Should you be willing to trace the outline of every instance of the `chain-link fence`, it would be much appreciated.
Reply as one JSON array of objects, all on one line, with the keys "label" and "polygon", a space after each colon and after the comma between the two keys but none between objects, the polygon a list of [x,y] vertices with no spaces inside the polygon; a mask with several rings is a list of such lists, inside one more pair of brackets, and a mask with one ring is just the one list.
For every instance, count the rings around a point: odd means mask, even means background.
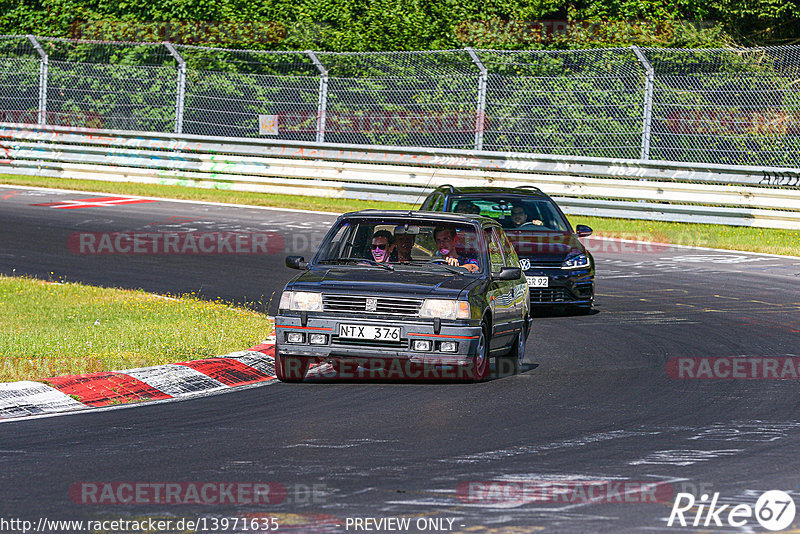
[{"label": "chain-link fence", "polygon": [[223,49],[163,43],[99,42],[24,36],[0,36],[0,120],[7,122],[323,142],[491,150],[598,157],[797,167],[800,144],[800,47],[698,50],[638,48],[550,51],[459,50],[375,53],[275,52]]}]

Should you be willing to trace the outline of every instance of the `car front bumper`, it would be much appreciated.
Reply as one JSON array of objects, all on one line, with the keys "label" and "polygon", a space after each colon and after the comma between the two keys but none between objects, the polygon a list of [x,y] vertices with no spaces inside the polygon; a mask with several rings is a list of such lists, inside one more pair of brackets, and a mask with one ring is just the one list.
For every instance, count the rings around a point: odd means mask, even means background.
[{"label": "car front bumper", "polygon": [[548,287],[535,287],[529,284],[530,302],[531,306],[556,305],[566,305],[589,306],[593,303],[594,295],[594,272],[586,269],[576,269],[572,270],[559,268],[543,268],[533,266],[525,272],[526,278],[548,276]]},{"label": "car front bumper", "polygon": [[[309,314],[305,322],[300,315],[279,315],[275,317],[277,347],[280,354],[315,358],[320,361],[377,359],[381,360],[398,359],[413,363],[453,365],[466,365],[472,363],[472,357],[477,351],[481,330],[480,326],[459,325],[442,322],[437,332],[433,320],[424,321],[417,319],[412,322],[395,318],[383,320],[374,318],[352,317],[334,317],[316,316]],[[400,338],[397,342],[347,339],[339,336],[341,324],[347,325],[400,327]],[[427,340],[431,342],[431,350],[413,350],[412,345],[414,340]],[[440,350],[443,342],[457,342],[457,349],[451,353]],[[303,333],[303,341],[298,343],[287,342],[289,333]],[[310,344],[311,334],[321,334],[325,336],[325,343]]]}]

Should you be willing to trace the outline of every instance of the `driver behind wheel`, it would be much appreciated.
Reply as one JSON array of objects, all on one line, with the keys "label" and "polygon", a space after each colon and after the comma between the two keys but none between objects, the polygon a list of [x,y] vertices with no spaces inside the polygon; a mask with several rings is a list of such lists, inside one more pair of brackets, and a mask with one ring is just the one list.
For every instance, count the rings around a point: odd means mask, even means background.
[{"label": "driver behind wheel", "polygon": [[468,258],[460,256],[457,251],[457,247],[459,240],[458,235],[454,227],[450,226],[439,226],[434,229],[434,239],[439,253],[448,265],[464,267],[471,272],[476,272],[480,269],[476,258]]},{"label": "driver behind wheel", "polygon": [[386,230],[378,230],[373,235],[370,249],[374,260],[379,263],[388,262],[395,248],[395,238],[393,234]]},{"label": "driver behind wheel", "polygon": [[541,220],[535,219],[528,221],[528,215],[526,211],[523,206],[518,204],[514,204],[511,211],[511,220],[515,227],[519,227],[527,223],[530,224],[541,225],[543,224]]}]

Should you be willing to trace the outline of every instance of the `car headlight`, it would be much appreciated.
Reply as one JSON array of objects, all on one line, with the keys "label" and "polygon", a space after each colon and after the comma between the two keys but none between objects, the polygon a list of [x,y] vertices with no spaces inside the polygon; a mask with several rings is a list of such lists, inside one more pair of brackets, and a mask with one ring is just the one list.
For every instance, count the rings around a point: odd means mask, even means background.
[{"label": "car headlight", "polygon": [[322,297],[321,293],[311,292],[289,291],[284,291],[281,296],[279,308],[294,311],[322,311]]},{"label": "car headlight", "polygon": [[583,254],[579,254],[574,256],[569,257],[562,263],[562,267],[566,269],[571,269],[584,268],[588,267],[590,263],[587,255]]},{"label": "car headlight", "polygon": [[461,301],[445,299],[425,299],[420,309],[419,314],[420,318],[460,319],[468,319],[470,316],[470,310],[469,303],[465,301]]}]

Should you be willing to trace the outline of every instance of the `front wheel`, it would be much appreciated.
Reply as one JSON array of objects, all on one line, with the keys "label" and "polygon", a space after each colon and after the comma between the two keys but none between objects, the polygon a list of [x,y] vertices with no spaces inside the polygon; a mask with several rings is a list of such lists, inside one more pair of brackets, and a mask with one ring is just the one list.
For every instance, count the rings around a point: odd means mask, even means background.
[{"label": "front wheel", "polygon": [[295,383],[300,382],[304,379],[310,363],[308,358],[305,358],[280,354],[276,347],[275,362],[276,377],[283,382]]},{"label": "front wheel", "polygon": [[471,381],[478,382],[486,379],[490,373],[490,359],[489,355],[490,335],[488,325],[484,323],[475,353],[472,358],[471,365],[471,372],[468,376]]}]

